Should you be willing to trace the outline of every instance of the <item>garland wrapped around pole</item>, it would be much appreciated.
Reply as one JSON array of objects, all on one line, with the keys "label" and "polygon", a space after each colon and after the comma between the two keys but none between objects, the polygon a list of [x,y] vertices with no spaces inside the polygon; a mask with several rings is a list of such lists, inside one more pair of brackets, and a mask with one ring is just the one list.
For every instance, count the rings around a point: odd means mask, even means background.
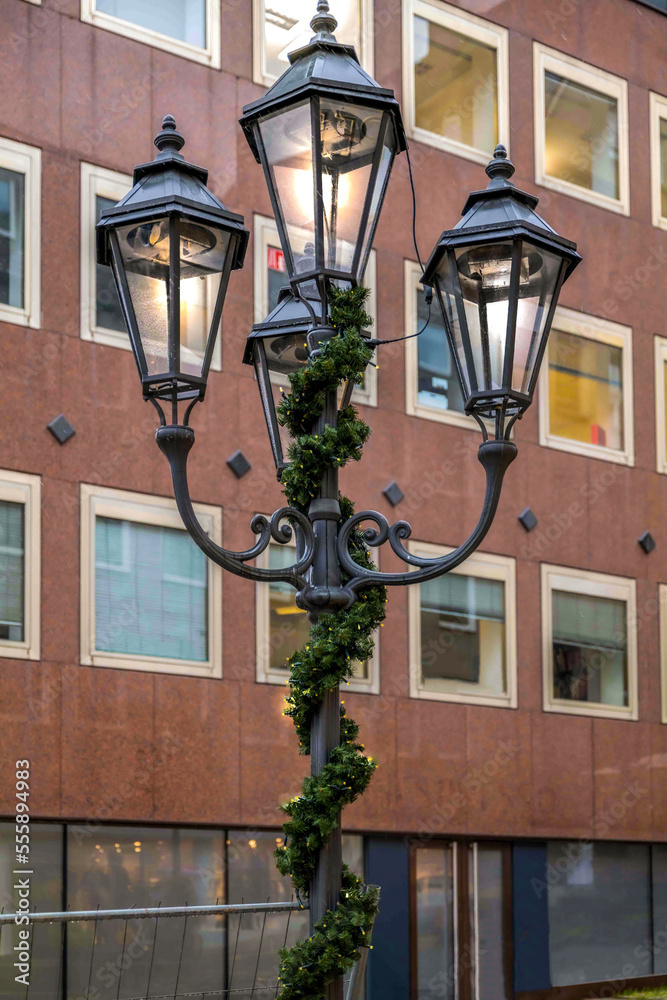
[{"label": "garland wrapped around pole", "polygon": [[[282,486],[290,504],[306,514],[327,469],[358,460],[371,431],[351,405],[339,413],[337,425],[315,435],[312,429],[330,391],[351,380],[360,385],[372,353],[361,333],[372,321],[363,308],[369,291],[363,287],[342,291],[330,288],[331,320],[338,333],[308,365],[289,376],[291,391],[285,395],[278,410],[278,421],[289,429],[293,439],[289,451],[290,465],[282,475]],[[340,811],[365,791],[377,766],[358,741],[359,728],[341,706],[341,738],[320,774],[305,777],[300,795],[281,807],[289,818],[284,825],[285,845],[275,852],[279,871],[290,876],[297,895],[303,899],[309,892],[319,851],[340,822]],[[374,634],[385,617],[386,589],[380,585],[367,588],[356,603],[343,612],[320,614],[304,646],[288,658],[290,691],[285,714],[292,718],[299,740],[300,754],[309,755],[312,719],[325,694],[352,678],[355,662],[369,660],[374,650]],[[370,946],[371,929],[378,909],[379,890],[368,886],[344,864],[341,895],[337,907],[316,924],[312,936],[281,952],[280,1000],[323,1000],[328,984],[350,970],[359,957],[359,947]],[[373,565],[361,532],[355,532],[350,545],[354,560],[370,569]],[[352,504],[346,497],[339,497],[343,522],[355,512]]]}]

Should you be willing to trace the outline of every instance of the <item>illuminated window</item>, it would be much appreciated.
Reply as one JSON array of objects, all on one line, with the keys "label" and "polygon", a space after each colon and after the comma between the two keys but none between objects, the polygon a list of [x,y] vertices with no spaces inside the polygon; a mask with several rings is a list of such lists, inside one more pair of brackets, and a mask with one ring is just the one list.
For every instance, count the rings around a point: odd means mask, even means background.
[{"label": "illuminated window", "polygon": [[[285,684],[288,677],[287,658],[307,642],[310,628],[307,613],[298,608],[295,602],[295,589],[286,583],[257,584],[257,681]],[[350,683],[350,688],[358,691],[377,693],[378,687],[378,635],[374,655],[370,661],[355,664],[354,676]],[[267,557],[264,553],[263,562],[270,568],[279,568],[293,565],[296,551],[294,545],[270,544]]]},{"label": "illuminated window", "polygon": [[652,183],[652,208],[653,224],[667,230],[667,98],[651,92],[649,96],[650,102],[651,179]]},{"label": "illuminated window", "polygon": [[485,164],[498,141],[509,142],[507,54],[507,33],[505,29],[446,4],[415,0],[404,4],[404,104],[407,111],[407,129],[417,139]]},{"label": "illuminated window", "polygon": [[0,470],[0,657],[20,659],[40,659],[40,477]]},{"label": "illuminated window", "polygon": [[[220,570],[205,557],[185,531],[172,500],[82,485],[82,565],[81,596],[82,662],[93,665],[219,677],[221,671],[220,598]],[[220,540],[220,510],[196,505],[204,529]]]},{"label": "illuminated window", "polygon": [[544,657],[544,710],[637,719],[636,635],[634,630],[636,618],[636,589],[634,580],[555,566],[542,565],[542,598]]},{"label": "illuminated window", "polygon": [[[254,256],[255,278],[255,322],[262,322],[277,303],[280,290],[289,285],[283,252],[281,248],[275,221],[266,217],[255,215],[255,245]],[[352,396],[352,402],[373,406],[377,406],[377,371],[374,358],[367,368],[361,385],[355,387]],[[370,292],[365,309],[373,320],[372,331],[376,326],[376,250],[371,250],[364,281]],[[281,378],[279,373],[271,372],[271,381],[276,385],[288,385],[287,380]]]},{"label": "illuminated window", "polygon": [[220,0],[81,0],[81,19],[94,25],[215,68],[220,68]]},{"label": "illuminated window", "polygon": [[[411,695],[416,697],[516,707],[515,584],[515,566],[512,558],[476,553],[461,567],[432,581],[410,588]],[[422,556],[444,555],[449,549],[415,542],[412,550]]]},{"label": "illuminated window", "polygon": [[39,149],[0,137],[0,320],[21,325],[39,326],[40,278],[40,185],[41,153]]},{"label": "illuminated window", "polygon": [[632,332],[628,328],[562,308],[556,312],[548,347],[548,362],[543,368],[540,378],[540,443],[564,450],[632,465],[634,461],[632,405]]},{"label": "illuminated window", "polygon": [[627,85],[626,81],[560,53],[535,43],[535,123],[537,183],[629,215],[627,109]]},{"label": "illuminated window", "polygon": [[[288,53],[308,44],[313,34],[310,24],[315,9],[310,0],[254,0],[253,13],[254,37],[254,81],[267,86],[284,73],[289,66]],[[331,8],[339,24],[334,34],[339,42],[354,46],[361,63],[367,71],[372,73],[372,0],[337,0]]]}]

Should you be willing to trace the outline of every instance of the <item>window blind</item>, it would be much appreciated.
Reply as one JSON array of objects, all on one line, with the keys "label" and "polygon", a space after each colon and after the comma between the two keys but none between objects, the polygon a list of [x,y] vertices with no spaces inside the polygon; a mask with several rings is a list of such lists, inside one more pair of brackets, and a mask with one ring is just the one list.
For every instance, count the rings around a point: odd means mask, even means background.
[{"label": "window blind", "polygon": [[627,643],[627,610],[625,601],[554,590],[552,595],[553,607],[553,640],[558,641],[625,651]]},{"label": "window blind", "polygon": [[102,651],[198,661],[208,660],[208,577],[205,557],[183,530],[97,516],[95,536],[95,649]]},{"label": "window blind", "polygon": [[504,622],[505,618],[505,608],[504,585],[501,581],[483,579],[452,573],[421,585],[421,611],[437,611],[463,615],[474,618]]},{"label": "window blind", "polygon": [[0,638],[12,641],[22,641],[24,637],[24,509],[24,504],[0,501]]}]

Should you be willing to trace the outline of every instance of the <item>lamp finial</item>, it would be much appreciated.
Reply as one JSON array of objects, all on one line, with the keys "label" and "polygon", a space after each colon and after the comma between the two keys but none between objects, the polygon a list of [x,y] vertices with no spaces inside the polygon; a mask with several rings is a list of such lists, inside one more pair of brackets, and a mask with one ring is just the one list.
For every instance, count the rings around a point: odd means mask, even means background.
[{"label": "lamp finial", "polygon": [[337,20],[330,11],[328,0],[318,0],[317,8],[317,12],[310,23],[312,30],[317,34],[322,34],[332,35],[338,25]]},{"label": "lamp finial", "polygon": [[174,152],[179,153],[181,149],[185,144],[185,140],[181,133],[177,131],[175,120],[172,115],[168,114],[163,118],[161,131],[157,135],[154,140],[155,145],[159,151],[158,155],[169,152]]},{"label": "lamp finial", "polygon": [[486,174],[488,175],[492,182],[497,179],[509,180],[515,172],[515,168],[512,162],[508,159],[506,147],[500,143],[495,147],[493,159],[488,164],[485,169]]}]

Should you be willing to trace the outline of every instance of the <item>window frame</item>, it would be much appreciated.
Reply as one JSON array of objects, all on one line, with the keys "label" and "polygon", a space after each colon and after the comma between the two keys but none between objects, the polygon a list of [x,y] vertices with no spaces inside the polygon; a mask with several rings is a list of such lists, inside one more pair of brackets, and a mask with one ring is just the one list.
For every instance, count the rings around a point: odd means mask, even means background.
[{"label": "window frame", "polygon": [[656,468],[659,474],[667,474],[667,406],[665,382],[665,367],[667,363],[667,339],[656,335],[654,339],[655,394],[656,438]]},{"label": "window frame", "polygon": [[0,322],[37,328],[41,327],[40,304],[41,262],[41,149],[0,136],[0,167],[24,175],[24,224],[23,307],[0,303]]},{"label": "window frame", "polygon": [[[418,379],[419,364],[418,359],[418,338],[414,337],[405,341],[405,406],[407,414],[413,416],[455,426],[481,434],[481,428],[474,418],[463,412],[436,408],[419,402]],[[418,292],[424,288],[421,282],[422,268],[415,262],[406,258],[404,266],[405,335],[417,333],[419,320],[418,313]],[[437,298],[433,298],[432,310],[439,310]],[[455,372],[452,377],[456,378]]]},{"label": "window frame", "polygon": [[[253,82],[263,87],[270,87],[278,78],[266,73],[265,59],[264,36],[263,28],[264,22],[265,0],[252,0],[253,69]],[[373,0],[360,0],[361,6],[361,44],[360,49],[357,53],[361,65],[366,72],[373,76],[374,68],[374,31]]]},{"label": "window frame", "polygon": [[[634,721],[638,721],[638,679],[636,579],[599,573],[593,571],[543,563],[541,567],[541,614],[543,681],[543,712]],[[571,701],[553,697],[553,618],[552,593],[554,589],[571,593],[626,601],[627,641],[628,706],[614,706],[596,702]]]},{"label": "window frame", "polygon": [[[518,709],[516,561],[514,557],[477,551],[451,572],[458,575],[503,582],[505,589],[505,646],[507,693],[502,696],[463,694],[434,691],[421,686],[421,584],[408,586],[409,669],[410,697],[423,700],[431,700],[504,709]],[[407,546],[411,553],[429,557],[441,557],[454,551],[453,547],[424,542],[410,541]]]},{"label": "window frame", "polygon": [[[270,617],[269,582],[256,582],[255,587],[255,645],[256,679],[257,683],[285,686],[289,676],[288,672],[271,669],[269,665],[269,650],[267,640],[269,633]],[[369,671],[369,679],[353,678],[341,685],[341,690],[366,694],[380,694],[379,650],[380,640],[380,628],[378,628],[375,638],[375,646],[372,658],[368,661]],[[257,567],[269,568],[269,546],[256,561]],[[293,534],[292,540],[285,544],[293,550],[296,558],[296,542]],[[377,562],[377,553],[373,554]]]},{"label": "window frame", "polygon": [[[660,229],[667,230],[667,216],[662,216],[662,202],[661,179],[662,169],[660,143],[660,120],[667,122],[667,97],[649,91],[650,137],[651,190],[652,194],[652,224]],[[667,162],[664,169],[667,173]]]},{"label": "window frame", "polygon": [[406,0],[403,4],[403,43],[402,47],[403,103],[406,133],[411,139],[486,166],[494,150],[481,150],[422,128],[416,125],[414,82],[414,17],[418,16],[496,49],[498,142],[502,142],[509,151],[510,135],[509,82],[509,32],[507,28],[477,16],[461,8],[442,2],[435,3],[430,0]]},{"label": "window frame", "polygon": [[[534,112],[535,170],[535,183],[543,187],[626,216],[630,215],[628,81],[595,66],[537,42],[533,42]],[[586,189],[572,182],[553,177],[546,173],[545,162],[546,128],[545,75],[547,70],[608,97],[614,98],[617,102],[619,199]]]},{"label": "window frame", "polygon": [[[96,517],[100,516],[147,525],[174,528],[185,532],[175,501],[170,498],[155,495],[135,493],[82,483],[80,487],[81,523],[80,552],[80,600],[81,604],[80,661],[82,665],[191,676],[222,678],[222,570],[210,560],[206,560],[208,576],[208,659],[204,661],[191,661],[173,658],[95,650],[95,531]],[[222,510],[218,507],[196,502],[194,508],[205,530],[216,544],[222,543]]]},{"label": "window frame", "polygon": [[[266,263],[267,251],[270,246],[281,246],[277,226],[274,219],[255,214],[254,219],[254,323],[260,323],[268,316],[268,284]],[[378,406],[376,359],[374,355],[366,370],[366,383],[363,388],[359,386],[354,386],[351,402],[372,407]],[[377,272],[376,249],[371,249],[365,277],[365,284],[370,291],[366,307],[368,314],[373,318],[373,329],[377,329]],[[271,383],[280,386],[289,386],[288,378],[280,378],[279,373],[269,372]],[[286,285],[290,282],[286,273],[285,280]]]},{"label": "window frame", "polygon": [[[97,262],[95,233],[96,217],[96,200],[98,196],[120,201],[132,188],[132,177],[123,173],[82,161],[81,166],[80,251],[80,295],[81,321],[80,336],[82,340],[132,352],[129,335],[124,331],[118,331],[98,326],[96,322],[96,266]],[[212,371],[221,371],[221,321],[210,366]]]},{"label": "window frame", "polygon": [[0,640],[0,657],[27,660],[40,660],[41,572],[41,476],[0,469],[0,500],[13,503],[21,503],[24,507],[24,636],[23,641]]},{"label": "window frame", "polygon": [[623,423],[624,447],[622,451],[595,444],[575,441],[551,433],[549,407],[549,358],[548,347],[539,377],[539,445],[590,458],[595,458],[631,467],[635,466],[633,355],[633,330],[629,327],[558,305],[555,312],[550,337],[557,330],[622,349],[623,397]]},{"label": "window frame", "polygon": [[134,23],[96,9],[96,0],[81,0],[81,21],[150,46],[219,70],[221,66],[221,33],[220,0],[205,0],[206,47],[200,47],[171,37],[155,30],[139,26]]}]

